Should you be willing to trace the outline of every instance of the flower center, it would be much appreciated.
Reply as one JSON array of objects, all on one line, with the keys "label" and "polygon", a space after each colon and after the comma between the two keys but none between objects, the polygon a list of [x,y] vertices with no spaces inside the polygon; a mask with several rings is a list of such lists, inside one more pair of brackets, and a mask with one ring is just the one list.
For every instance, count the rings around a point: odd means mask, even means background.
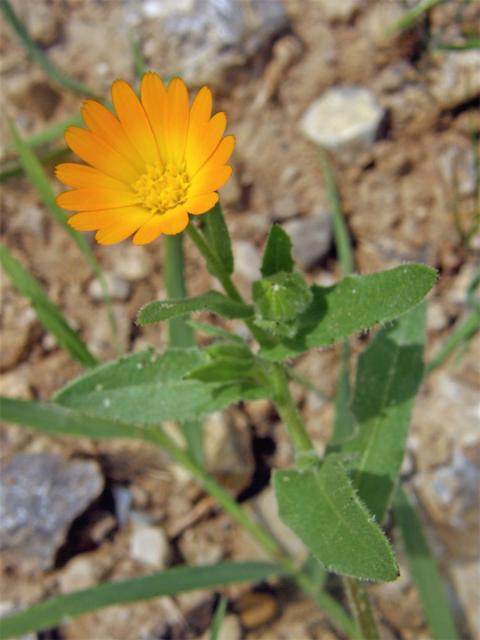
[{"label": "flower center", "polygon": [[148,166],[145,173],[131,186],[141,200],[143,206],[155,214],[163,214],[167,211],[185,202],[190,182],[188,175],[184,167],[179,167],[171,163],[164,164],[157,162]]}]

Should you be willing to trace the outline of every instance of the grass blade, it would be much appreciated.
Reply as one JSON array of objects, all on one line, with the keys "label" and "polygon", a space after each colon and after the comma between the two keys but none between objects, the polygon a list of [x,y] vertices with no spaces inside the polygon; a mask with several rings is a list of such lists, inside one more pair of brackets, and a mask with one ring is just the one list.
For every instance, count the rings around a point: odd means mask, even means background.
[{"label": "grass blade", "polygon": [[412,28],[417,20],[421,15],[445,0],[421,0],[401,17],[401,18],[388,27],[387,34],[390,35]]},{"label": "grass blade", "polygon": [[327,199],[333,222],[333,231],[337,253],[341,267],[343,276],[347,276],[354,272],[354,262],[351,243],[341,206],[339,195],[334,179],[332,169],[325,151],[322,151],[320,158],[323,177],[327,192]]},{"label": "grass blade", "polygon": [[42,201],[54,218],[72,238],[77,245],[99,281],[101,286],[105,303],[108,311],[112,334],[116,338],[117,332],[116,321],[107,284],[100,265],[96,259],[85,237],[81,235],[68,225],[65,212],[56,204],[55,197],[48,178],[38,158],[21,137],[14,125],[10,122],[10,127],[14,143],[22,166],[26,175],[37,191]]},{"label": "grass blade", "polygon": [[263,562],[248,562],[242,563],[226,562],[221,564],[191,567],[181,566],[147,576],[116,582],[105,583],[96,587],[53,598],[32,606],[27,610],[12,614],[3,618],[0,623],[1,635],[4,640],[35,631],[51,629],[79,615],[114,605],[127,604],[161,596],[173,595],[187,591],[213,588],[243,582],[257,582],[282,573],[277,565]]},{"label": "grass blade", "polygon": [[64,87],[80,94],[91,97],[97,96],[85,85],[68,76],[54,64],[50,61],[43,51],[32,39],[24,25],[15,12],[9,0],[1,0],[0,4],[0,8],[3,13],[6,20],[15,33],[27,53],[32,60],[41,67],[46,74],[53,80]]},{"label": "grass blade", "polygon": [[74,360],[87,367],[96,365],[97,361],[85,344],[74,330],[70,326],[60,310],[49,298],[38,282],[11,254],[6,247],[0,244],[0,264],[11,280],[14,285],[21,294],[29,299],[39,320],[43,325],[56,339],[59,345],[69,353]]},{"label": "grass blade", "polygon": [[0,397],[0,417],[4,421],[54,435],[60,435],[76,437],[107,438],[136,438],[145,439],[145,429],[134,425],[117,421],[112,419],[86,415],[81,411],[69,409],[57,404]]},{"label": "grass blade", "polygon": [[402,536],[408,561],[412,575],[418,590],[425,616],[434,640],[456,640],[458,636],[444,587],[435,562],[423,532],[421,523],[406,491],[399,485],[396,491],[394,499],[394,515]]},{"label": "grass blade", "polygon": [[[9,161],[2,162],[0,174],[0,183],[3,183],[13,178],[20,177],[25,174],[22,164],[13,159]],[[60,161],[70,154],[70,150],[65,147],[53,150],[39,156],[39,161],[42,165],[47,164],[53,164]]]},{"label": "grass blade", "polygon": [[210,632],[210,640],[219,640],[221,627],[225,616],[227,604],[227,597],[222,597],[219,602],[216,608]]}]

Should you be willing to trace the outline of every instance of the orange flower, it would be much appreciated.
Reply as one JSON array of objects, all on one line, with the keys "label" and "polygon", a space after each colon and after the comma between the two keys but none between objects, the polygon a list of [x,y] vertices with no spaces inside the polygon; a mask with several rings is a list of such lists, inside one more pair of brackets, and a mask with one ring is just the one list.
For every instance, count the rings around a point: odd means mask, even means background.
[{"label": "orange flower", "polygon": [[119,79],[112,86],[112,100],[117,117],[98,102],[87,100],[82,107],[82,115],[88,130],[72,126],[64,133],[67,144],[87,165],[66,163],[56,166],[57,179],[74,189],[58,195],[57,202],[62,208],[78,212],[67,221],[73,228],[84,231],[97,230],[96,239],[100,244],[111,244],[122,241],[134,233],[133,243],[144,244],[154,241],[160,234],[174,235],[184,230],[189,222],[189,213],[195,215],[207,212],[219,201],[217,191],[230,177],[232,169],[226,164],[234,148],[234,136],[223,137],[226,125],[226,116],[222,111],[211,117],[212,97],[209,87],[200,88],[190,107],[187,88],[181,79],[173,78],[166,88],[157,74],[149,72],[143,76],[139,99],[127,83]]}]

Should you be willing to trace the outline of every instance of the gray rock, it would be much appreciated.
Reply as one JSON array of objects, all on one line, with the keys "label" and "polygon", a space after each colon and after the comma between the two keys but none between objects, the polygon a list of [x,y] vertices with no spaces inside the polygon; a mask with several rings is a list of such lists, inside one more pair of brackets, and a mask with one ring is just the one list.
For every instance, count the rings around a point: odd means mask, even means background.
[{"label": "gray rock", "polygon": [[[193,0],[171,3],[164,0],[150,1],[145,5],[151,15],[155,12],[157,19],[156,38],[159,42],[157,46],[161,47],[162,36],[169,46],[163,51],[165,64],[178,73],[178,60],[182,61],[182,74],[187,83],[194,84],[211,83],[217,81],[226,68],[243,63],[256,52],[276,33],[287,25],[287,17],[281,0],[250,0],[244,3],[237,0]],[[147,52],[153,57],[160,53],[161,49]]]},{"label": "gray rock", "polygon": [[334,153],[340,160],[349,161],[369,148],[378,137],[385,112],[384,108],[380,106],[369,89],[358,86],[342,86],[329,89],[309,106],[300,121],[300,128],[303,134],[312,141]]},{"label": "gray rock", "polygon": [[330,248],[332,240],[331,220],[329,214],[322,212],[318,212],[311,217],[299,218],[289,221],[283,225],[284,230],[288,233],[292,241],[294,258],[302,267],[308,270],[325,257]]},{"label": "gray rock", "polygon": [[437,63],[430,75],[430,90],[442,109],[450,109],[462,104],[476,97],[480,92],[480,50],[467,50],[459,51],[437,53],[434,59]]},{"label": "gray rock", "polygon": [[253,282],[261,277],[260,269],[261,261],[261,257],[259,249],[252,243],[246,240],[238,240],[233,245],[233,250],[236,268],[236,271],[248,281]]},{"label": "gray rock", "polygon": [[68,529],[75,518],[81,514],[99,495],[103,489],[104,481],[98,465],[92,461],[67,461],[49,454],[18,454],[1,470],[2,500],[0,504],[0,547],[19,563],[28,562],[30,567],[45,569],[52,568],[56,551],[64,542]]},{"label": "gray rock", "polygon": [[146,278],[151,271],[152,265],[150,257],[144,247],[124,244],[121,244],[111,247],[110,255],[113,262],[113,272],[128,282],[137,282]]},{"label": "gray rock", "polygon": [[[114,273],[107,271],[104,275],[107,286],[112,299],[117,300],[124,301],[129,297],[131,289],[130,284]],[[104,296],[102,286],[97,277],[89,283],[88,292],[91,297],[94,301],[104,301]]]}]

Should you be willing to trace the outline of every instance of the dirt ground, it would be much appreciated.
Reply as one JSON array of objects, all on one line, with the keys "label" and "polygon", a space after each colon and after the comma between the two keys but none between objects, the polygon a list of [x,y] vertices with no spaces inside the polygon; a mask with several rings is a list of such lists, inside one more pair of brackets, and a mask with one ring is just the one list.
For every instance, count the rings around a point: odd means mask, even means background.
[{"label": "dirt ground", "polygon": [[[433,355],[468,309],[467,290],[479,263],[480,236],[465,237],[479,216],[479,185],[473,139],[480,129],[478,51],[439,51],[438,42],[460,42],[480,19],[480,3],[454,0],[436,7],[410,31],[387,38],[385,30],[412,2],[397,0],[285,0],[276,15],[276,0],[224,2],[244,11],[262,4],[268,25],[253,24],[226,45],[219,30],[206,33],[202,22],[191,39],[167,21],[176,12],[216,4],[210,0],[173,2],[165,0],[17,0],[12,3],[36,41],[59,67],[104,96],[115,78],[136,79],[129,40],[138,40],[149,68],[166,75],[181,71],[194,87],[207,80],[214,88],[216,108],[227,111],[230,132],[237,136],[233,176],[221,195],[234,244],[238,285],[247,296],[257,272],[262,248],[271,223],[298,224],[298,257],[307,267],[310,282],[331,283],[341,275],[328,220],[328,208],[317,146],[303,135],[299,123],[310,104],[332,87],[358,85],[369,89],[385,115],[373,141],[349,158],[333,153],[332,159],[344,211],[354,245],[357,270],[365,273],[411,261],[425,262],[438,270],[439,282],[429,298],[427,359]],[[94,461],[104,484],[103,490],[65,532],[62,543],[47,569],[6,552],[1,559],[1,606],[4,611],[102,581],[147,574],[166,565],[264,558],[261,552],[182,471],[147,445],[45,437],[7,425],[1,430],[1,460],[5,464],[21,453],[51,453],[69,461]],[[478,598],[478,480],[480,476],[480,443],[478,394],[480,342],[477,335],[459,361],[451,358],[427,380],[416,405],[403,475],[417,503],[464,638],[479,637]],[[106,360],[116,357],[106,311],[88,264],[63,230],[55,224],[26,179],[18,178],[3,183],[1,230],[7,247],[37,276],[97,357]],[[207,457],[210,470],[243,501],[245,506],[275,527],[274,505],[268,485],[270,468],[289,466],[293,455],[281,424],[268,402],[258,401],[210,417],[205,424]],[[25,300],[2,278],[1,394],[16,397],[45,399],[81,371],[44,331]],[[70,640],[103,639],[206,638],[219,592],[198,592],[85,615],[39,637]],[[322,612],[281,580],[225,589],[229,602],[223,640],[340,639]],[[139,248],[126,242],[114,247],[93,247],[107,274],[118,320],[120,348],[124,351],[166,345],[163,327],[138,328],[133,321],[142,303],[164,296],[162,242]],[[7,25],[0,24],[3,108],[26,137],[77,112],[82,99],[53,82],[29,60]],[[388,527],[400,559],[402,577],[393,584],[371,586],[385,639],[413,640],[430,638],[392,522]],[[332,423],[332,404],[296,385],[295,394],[319,451],[324,448]],[[340,349],[333,347],[298,358],[296,368],[330,396],[334,389]],[[213,285],[193,246],[186,242],[189,292],[200,293]],[[135,552],[135,539],[148,529],[162,541],[163,555],[145,559]],[[322,220],[322,232],[312,256],[303,251],[312,220]],[[187,66],[201,37],[212,44],[198,70]],[[0,131],[7,159],[9,139],[5,120]],[[355,354],[365,347],[366,335],[353,339]],[[284,545],[293,545],[291,537],[282,532]],[[295,546],[293,552],[300,559],[304,549]]]}]

